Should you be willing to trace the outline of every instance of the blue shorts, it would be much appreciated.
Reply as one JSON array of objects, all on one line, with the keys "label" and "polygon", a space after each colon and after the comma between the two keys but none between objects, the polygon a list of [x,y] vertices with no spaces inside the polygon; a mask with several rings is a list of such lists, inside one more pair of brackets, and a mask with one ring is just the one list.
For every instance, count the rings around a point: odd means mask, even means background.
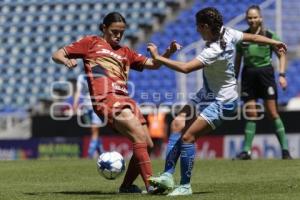
[{"label": "blue shorts", "polygon": [[197,102],[193,99],[194,100],[190,100],[190,103],[195,106],[197,110],[197,114],[204,118],[210,125],[213,129],[215,129],[219,126],[220,126],[223,120],[230,120],[235,116],[237,109],[237,100],[235,100],[231,102],[225,102],[227,103],[221,102],[216,100],[208,102]]}]

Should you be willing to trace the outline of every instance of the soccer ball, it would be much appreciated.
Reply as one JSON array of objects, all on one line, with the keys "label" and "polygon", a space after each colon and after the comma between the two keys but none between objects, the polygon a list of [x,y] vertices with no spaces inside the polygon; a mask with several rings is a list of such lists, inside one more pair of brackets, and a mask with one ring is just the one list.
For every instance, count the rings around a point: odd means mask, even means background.
[{"label": "soccer ball", "polygon": [[122,174],[125,170],[125,162],[123,156],[119,153],[115,151],[111,151],[113,152],[108,152],[102,153],[99,157],[97,161],[97,169],[100,175],[109,180],[113,180],[115,179]]}]

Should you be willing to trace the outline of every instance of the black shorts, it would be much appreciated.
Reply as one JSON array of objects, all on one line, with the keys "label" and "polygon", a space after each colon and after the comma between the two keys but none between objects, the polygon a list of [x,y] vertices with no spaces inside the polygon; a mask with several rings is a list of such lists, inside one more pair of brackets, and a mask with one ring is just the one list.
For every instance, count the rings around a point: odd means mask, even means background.
[{"label": "black shorts", "polygon": [[277,100],[277,86],[275,80],[274,74],[274,70],[272,66],[268,66],[266,67],[257,68],[249,67],[244,67],[243,71],[242,72],[242,86],[241,97],[243,101],[247,101],[252,99],[256,99],[260,98],[265,99],[273,99]]}]

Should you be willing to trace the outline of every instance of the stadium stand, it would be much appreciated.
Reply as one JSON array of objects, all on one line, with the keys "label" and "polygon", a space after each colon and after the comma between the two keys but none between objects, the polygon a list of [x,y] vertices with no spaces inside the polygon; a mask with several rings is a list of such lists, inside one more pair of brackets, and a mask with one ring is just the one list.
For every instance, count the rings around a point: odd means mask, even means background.
[{"label": "stadium stand", "polygon": [[58,65],[54,65],[51,60],[51,53],[59,47],[76,40],[84,35],[98,34],[98,25],[105,14],[113,10],[117,10],[125,16],[129,26],[124,39],[124,43],[130,45],[130,41],[139,40],[142,35],[144,35],[143,30],[139,27],[155,24],[158,17],[164,18],[168,10],[180,1],[169,1],[151,0],[153,1],[141,0],[137,1],[131,0],[105,0],[101,1],[91,0],[67,0],[37,1],[33,0],[25,1],[20,0],[18,1],[1,1],[0,12],[0,37],[1,48],[0,51],[0,64],[1,82],[0,89],[1,93],[0,108],[1,110],[22,108],[27,109],[34,105],[40,99],[47,99],[51,98],[49,86],[55,81],[62,81],[76,77],[83,70],[79,67],[74,70],[68,70]]},{"label": "stadium stand", "polygon": [[[158,0],[104,0],[100,1],[94,0],[54,0],[48,1],[24,0],[8,1],[1,1],[0,12],[0,77],[0,110],[28,109],[37,103],[41,99],[47,100],[51,99],[49,86],[55,81],[64,81],[76,77],[83,69],[79,67],[73,70],[69,70],[53,63],[51,59],[51,53],[59,47],[71,42],[84,35],[93,34],[98,34],[98,26],[99,22],[107,12],[114,10],[120,11],[126,18],[129,26],[124,39],[124,44],[132,46],[139,44],[136,49],[143,54],[148,55],[146,51],[146,43],[140,41],[150,41],[156,43],[162,52],[173,38],[184,46],[198,40],[199,36],[194,27],[194,15],[199,9],[209,6],[217,7],[224,15],[224,21],[227,22],[236,16],[243,13],[250,4],[261,4],[264,0],[234,0],[229,3],[225,0],[195,0],[191,6],[182,9],[182,5],[191,1],[169,0],[164,1]],[[151,102],[156,104],[161,103],[171,104],[177,101],[176,94],[178,86],[174,72],[162,67],[159,71],[131,72],[130,79],[135,85],[134,98],[140,103]],[[299,22],[299,2],[295,0],[285,0],[283,4],[283,39],[289,46],[294,46],[299,43],[300,28],[294,25]],[[299,80],[296,76],[300,69],[300,58],[290,61],[287,76],[291,84],[287,91],[279,93],[281,103],[287,103],[289,99],[300,93],[300,88]],[[167,19],[167,14],[177,14],[173,20]],[[178,14],[175,9],[181,9]],[[157,27],[163,27],[157,31]]]},{"label": "stadium stand", "polygon": [[[225,23],[239,14],[249,6],[249,1],[245,0],[239,2],[238,4],[233,3],[228,3],[224,0],[217,0],[211,1],[194,1],[194,4],[190,7],[181,11],[173,21],[167,22],[162,30],[153,34],[149,40],[150,41],[158,45],[162,52],[169,44],[171,40],[175,40],[180,43],[184,47],[200,39],[198,34],[195,29],[195,23],[194,16],[199,9],[210,6],[217,7],[224,15],[224,21]],[[179,100],[179,95],[176,95],[178,90],[178,85],[176,81],[176,73],[166,68],[162,68],[158,71],[150,71],[142,75],[141,73],[135,72],[131,72],[131,79],[136,85],[135,99],[141,103],[149,102],[171,104]],[[142,44],[138,47],[138,51],[147,54],[146,49],[146,44]],[[140,80],[144,81],[146,76],[149,84],[144,87]],[[260,4],[263,0],[254,0],[250,4]],[[193,82],[187,87],[199,89]],[[156,95],[152,95],[154,91]]]}]

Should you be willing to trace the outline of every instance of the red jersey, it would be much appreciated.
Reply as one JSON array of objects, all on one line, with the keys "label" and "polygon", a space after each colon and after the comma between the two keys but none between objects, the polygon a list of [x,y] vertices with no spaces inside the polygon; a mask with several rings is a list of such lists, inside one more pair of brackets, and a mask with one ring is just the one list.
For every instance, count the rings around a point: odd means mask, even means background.
[{"label": "red jersey", "polygon": [[98,101],[102,99],[109,93],[115,93],[124,95],[128,95],[127,84],[129,72],[129,69],[134,69],[140,71],[144,70],[143,69],[142,65],[146,62],[147,58],[126,47],[119,46],[118,48],[114,49],[102,38],[98,36],[87,36],[63,48],[70,59],[83,58],[84,66],[85,71],[88,76],[88,81],[91,98]]}]

